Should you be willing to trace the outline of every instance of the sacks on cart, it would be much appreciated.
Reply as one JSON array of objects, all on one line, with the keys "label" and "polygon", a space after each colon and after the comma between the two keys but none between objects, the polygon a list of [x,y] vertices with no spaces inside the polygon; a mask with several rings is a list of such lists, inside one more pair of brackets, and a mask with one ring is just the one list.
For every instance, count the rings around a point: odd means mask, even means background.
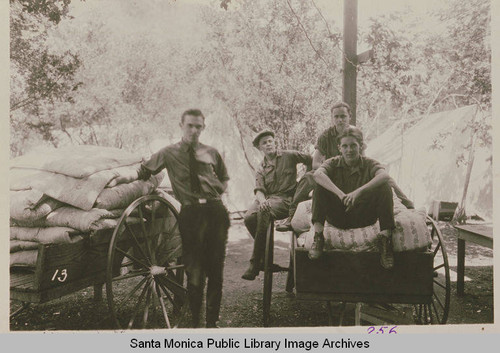
[{"label": "sacks on cart", "polygon": [[[431,243],[431,238],[429,230],[426,224],[426,214],[425,209],[407,209],[398,198],[394,195],[394,215],[396,226],[392,234],[393,248],[394,252],[417,251],[426,249]],[[378,251],[377,242],[377,234],[381,231],[378,222],[373,225],[361,228],[351,229],[340,229],[326,222],[324,227],[325,245],[325,249],[336,249],[359,252],[368,251]],[[296,232],[304,229],[308,229],[298,237],[298,244],[307,248],[311,247],[314,236],[314,231],[310,224],[312,200],[308,200],[300,204],[292,221],[292,227]]]},{"label": "sacks on cart", "polygon": [[10,209],[11,237],[11,266],[35,266],[38,244],[66,243],[76,241],[82,237],[74,234],[86,234],[92,236],[102,229],[114,228],[124,209],[134,200],[143,195],[151,194],[161,182],[165,174],[160,173],[146,181],[137,180],[137,172],[141,159],[138,155],[114,148],[91,146],[74,146],[21,156],[11,162]]}]

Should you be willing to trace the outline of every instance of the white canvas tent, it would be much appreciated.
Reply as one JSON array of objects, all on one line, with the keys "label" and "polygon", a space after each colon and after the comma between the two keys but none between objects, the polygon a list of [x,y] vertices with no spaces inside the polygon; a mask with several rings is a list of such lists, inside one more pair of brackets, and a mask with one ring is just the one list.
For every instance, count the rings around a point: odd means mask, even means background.
[{"label": "white canvas tent", "polygon": [[[428,210],[434,200],[456,202],[461,203],[467,167],[465,163],[456,162],[462,157],[466,157],[463,162],[467,162],[469,153],[466,149],[470,142],[472,130],[468,126],[476,112],[477,106],[468,106],[456,110],[437,113],[425,117],[402,134],[400,124],[395,124],[383,134],[368,143],[366,155],[379,161],[385,165],[388,172],[415,203],[417,207],[425,206]],[[476,144],[474,161],[465,206],[468,215],[476,214],[491,221],[493,211],[491,146],[487,147],[482,147]]]},{"label": "white canvas tent", "polygon": [[[220,153],[226,165],[230,179],[228,185],[228,189],[224,197],[224,201],[230,212],[242,211],[246,210],[254,198],[255,174],[250,164],[256,169],[261,161],[263,157],[259,151],[252,146],[252,134],[243,128],[241,133],[234,119],[226,112],[222,109],[218,109],[206,117],[206,128],[202,133],[200,137],[200,141],[205,144],[215,147]],[[164,139],[158,140],[154,140],[150,145],[151,154],[155,152],[167,145],[179,141],[181,137],[181,132],[179,131],[174,140],[170,141]],[[163,185],[169,185],[168,177],[166,177]]]}]

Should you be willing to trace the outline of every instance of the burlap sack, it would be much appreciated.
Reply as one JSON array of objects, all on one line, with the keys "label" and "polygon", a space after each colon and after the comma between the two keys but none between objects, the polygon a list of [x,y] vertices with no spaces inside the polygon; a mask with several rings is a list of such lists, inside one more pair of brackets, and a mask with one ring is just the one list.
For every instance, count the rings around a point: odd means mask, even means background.
[{"label": "burlap sack", "polygon": [[81,239],[81,236],[76,235],[72,235],[72,233],[78,232],[73,229],[66,227],[49,227],[45,228],[15,227],[10,227],[10,240],[16,240],[36,242],[44,244],[65,243],[72,243]]},{"label": "burlap sack", "polygon": [[26,250],[24,251],[20,251],[11,253],[10,256],[10,266],[13,267],[30,267],[34,268],[36,265],[38,253],[38,250]]},{"label": "burlap sack", "polygon": [[31,241],[12,240],[9,242],[10,248],[10,253],[27,250],[33,250],[38,249],[39,243]]},{"label": "burlap sack", "polygon": [[23,191],[10,191],[10,217],[16,224],[29,227],[35,225],[37,221],[46,216],[54,210],[62,206],[62,203],[48,197],[44,196],[42,192],[35,190],[27,190]]},{"label": "burlap sack", "polygon": [[99,225],[98,220],[110,218],[117,218],[122,214],[123,210],[107,210],[94,208],[89,211],[86,211],[72,207],[66,206],[68,207],[62,207],[54,211],[47,216],[42,226],[49,227],[67,227],[82,231],[83,232],[89,232],[97,229]]},{"label": "burlap sack", "polygon": [[291,225],[296,234],[300,234],[307,231],[311,228],[312,206],[312,200],[307,200],[298,204],[298,206],[294,215],[291,222]]},{"label": "burlap sack", "polygon": [[120,208],[123,209],[125,208],[136,199],[145,195],[151,194],[160,183],[166,173],[162,172],[152,177],[148,181],[137,180],[130,183],[117,185],[111,188],[105,188],[99,195],[94,206],[96,208],[111,210]]}]

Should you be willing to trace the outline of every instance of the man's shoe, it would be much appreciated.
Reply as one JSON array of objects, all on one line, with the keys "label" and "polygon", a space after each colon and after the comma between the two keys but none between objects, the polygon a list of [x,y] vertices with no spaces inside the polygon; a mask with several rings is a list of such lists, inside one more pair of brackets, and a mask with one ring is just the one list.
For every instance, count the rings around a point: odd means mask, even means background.
[{"label": "man's shoe", "polygon": [[207,321],[206,326],[206,328],[219,328],[216,323],[217,322],[211,321]]},{"label": "man's shoe", "polygon": [[390,231],[382,231],[378,236],[379,240],[380,262],[381,265],[384,269],[389,270],[393,268],[394,264],[394,260],[392,240],[392,235]]},{"label": "man's shoe", "polygon": [[291,222],[291,217],[288,217],[283,223],[276,226],[276,230],[280,232],[284,232],[293,230],[292,229]]},{"label": "man's shoe", "polygon": [[249,267],[246,271],[242,276],[241,278],[247,280],[254,280],[257,275],[259,274],[259,270],[252,264],[251,263]]},{"label": "man's shoe", "polygon": [[325,241],[323,233],[315,233],[313,242],[309,251],[308,254],[309,259],[314,260],[316,260],[320,258],[323,252],[324,245]]}]

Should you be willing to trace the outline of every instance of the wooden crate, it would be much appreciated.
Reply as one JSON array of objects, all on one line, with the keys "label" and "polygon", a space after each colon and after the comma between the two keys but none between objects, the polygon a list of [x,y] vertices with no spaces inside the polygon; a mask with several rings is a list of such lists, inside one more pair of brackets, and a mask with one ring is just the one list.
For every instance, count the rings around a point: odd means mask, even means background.
[{"label": "wooden crate", "polygon": [[68,244],[39,244],[37,262],[34,269],[20,268],[12,268],[10,272],[10,298],[19,300],[38,303],[58,298],[89,286],[95,283],[104,283],[109,242],[113,230],[108,229],[97,232],[92,239],[87,235],[77,242]]},{"label": "wooden crate", "polygon": [[433,291],[433,254],[429,252],[418,252],[396,253],[394,269],[387,271],[380,266],[379,253],[373,252],[351,252],[336,250],[325,252],[320,259],[313,261],[309,259],[307,249],[301,248],[296,248],[294,257],[296,294],[298,299],[324,300],[374,303],[379,302],[415,304],[420,303],[430,303]]},{"label": "wooden crate", "polygon": [[455,211],[458,206],[458,202],[450,202],[440,201],[434,200],[431,207],[431,215],[433,219],[437,221],[442,220],[449,221],[453,218]]},{"label": "wooden crate", "polygon": [[21,269],[13,268],[10,272],[10,298],[35,303],[41,303],[58,298],[76,291],[85,288],[94,283],[94,278],[89,276],[87,272],[89,265],[88,257],[89,253],[89,239],[86,237],[77,242],[69,244],[39,244],[37,262],[35,269]]}]

